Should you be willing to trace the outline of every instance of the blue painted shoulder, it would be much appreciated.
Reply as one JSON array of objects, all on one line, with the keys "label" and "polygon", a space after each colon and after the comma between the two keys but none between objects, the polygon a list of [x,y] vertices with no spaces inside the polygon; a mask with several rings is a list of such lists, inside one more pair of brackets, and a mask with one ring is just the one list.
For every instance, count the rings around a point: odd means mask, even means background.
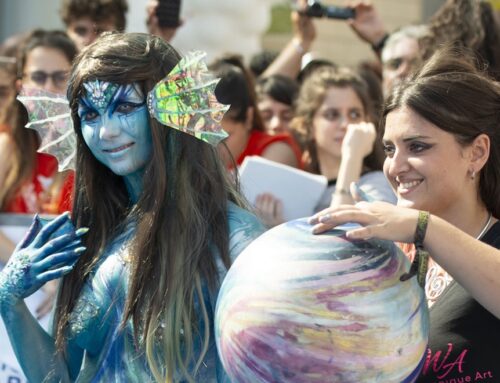
[{"label": "blue painted shoulder", "polygon": [[230,244],[230,255],[233,261],[237,256],[242,251],[255,239],[267,230],[255,215],[229,201],[228,208],[228,217]]}]

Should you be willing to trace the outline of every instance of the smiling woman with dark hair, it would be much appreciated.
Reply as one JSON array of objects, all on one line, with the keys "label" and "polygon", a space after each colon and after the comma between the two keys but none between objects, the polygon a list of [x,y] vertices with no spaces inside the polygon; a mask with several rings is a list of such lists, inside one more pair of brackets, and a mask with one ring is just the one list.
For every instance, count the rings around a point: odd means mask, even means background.
[{"label": "smiling woman with dark hair", "polygon": [[[364,226],[347,233],[348,237],[354,239],[373,237],[414,244],[414,249],[408,253],[414,262],[412,268],[425,288],[430,308],[431,323],[428,356],[418,382],[451,381],[479,380],[496,383],[500,377],[499,353],[500,335],[500,249],[500,128],[500,85],[475,68],[467,52],[445,49],[436,53],[415,76],[396,89],[386,103],[383,116],[384,134],[383,139],[386,155],[383,171],[398,196],[398,206],[380,203],[360,203],[355,206],[343,206],[321,212],[310,221],[317,225],[313,230],[320,232],[344,222],[358,222]],[[430,255],[430,261],[427,274],[426,262]]]}]

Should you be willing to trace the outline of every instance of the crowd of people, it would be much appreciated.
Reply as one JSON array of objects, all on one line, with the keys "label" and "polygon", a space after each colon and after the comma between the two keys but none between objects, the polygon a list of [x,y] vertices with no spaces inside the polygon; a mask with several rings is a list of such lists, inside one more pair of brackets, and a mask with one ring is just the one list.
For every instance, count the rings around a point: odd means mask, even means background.
[{"label": "crowd of people", "polygon": [[[284,222],[282,200],[267,191],[247,202],[239,189],[238,167],[251,155],[324,177],[328,184],[309,221],[315,236],[349,221],[361,224],[345,234],[352,240],[378,238],[397,242],[414,266],[429,262],[423,283],[431,318],[428,350],[417,382],[438,382],[469,378],[486,382],[500,382],[499,352],[500,334],[500,222],[500,25],[489,2],[473,0],[447,0],[426,25],[407,25],[389,32],[372,2],[350,1],[355,16],[347,21],[355,34],[373,48],[373,56],[351,69],[326,60],[303,61],[318,35],[312,18],[306,15],[304,0],[292,12],[293,36],[280,52],[261,52],[247,65],[236,51],[207,63],[184,59],[169,42],[177,27],[160,25],[156,11],[159,1],[150,1],[146,13],[149,33],[125,33],[127,5],[125,0],[62,0],[61,15],[67,31],[38,29],[8,38],[0,47],[0,213],[35,215],[25,238],[17,245],[0,231],[0,307],[2,344],[11,343],[0,355],[0,382],[100,381],[229,382],[215,346],[214,315],[218,290],[229,267],[245,247],[265,231]],[[35,90],[67,100],[76,153],[74,169],[59,171],[55,156],[38,152],[42,136],[25,125],[34,118],[16,96]],[[35,307],[27,307],[25,299],[42,291]]]}]

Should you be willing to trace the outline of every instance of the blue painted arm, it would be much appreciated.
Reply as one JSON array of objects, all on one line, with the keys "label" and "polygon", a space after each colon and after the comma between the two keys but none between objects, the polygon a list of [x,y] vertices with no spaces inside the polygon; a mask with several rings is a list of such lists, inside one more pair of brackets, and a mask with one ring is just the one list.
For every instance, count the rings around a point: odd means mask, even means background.
[{"label": "blue painted arm", "polygon": [[[16,248],[5,267],[0,273],[0,313],[2,317],[14,350],[22,368],[29,381],[33,382],[68,381],[68,367],[64,361],[56,360],[54,339],[39,325],[37,320],[30,313],[23,300],[41,287],[48,281],[62,276],[70,271],[85,248],[81,246],[81,236],[86,233],[86,229],[75,230],[69,219],[69,214],[65,213],[43,226],[41,219],[36,216],[25,238]],[[81,360],[82,352],[74,349],[70,359],[76,364]]]}]

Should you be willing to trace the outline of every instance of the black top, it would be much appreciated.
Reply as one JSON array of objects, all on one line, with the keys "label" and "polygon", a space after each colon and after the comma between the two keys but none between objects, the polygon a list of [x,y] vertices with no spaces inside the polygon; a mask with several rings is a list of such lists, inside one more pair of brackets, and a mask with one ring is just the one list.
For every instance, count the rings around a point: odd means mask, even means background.
[{"label": "black top", "polygon": [[[457,282],[452,281],[430,309],[430,334],[428,354],[421,374],[417,382],[435,383],[484,382],[500,382],[500,320],[486,310]],[[500,250],[500,220],[483,236],[482,241]]]}]

